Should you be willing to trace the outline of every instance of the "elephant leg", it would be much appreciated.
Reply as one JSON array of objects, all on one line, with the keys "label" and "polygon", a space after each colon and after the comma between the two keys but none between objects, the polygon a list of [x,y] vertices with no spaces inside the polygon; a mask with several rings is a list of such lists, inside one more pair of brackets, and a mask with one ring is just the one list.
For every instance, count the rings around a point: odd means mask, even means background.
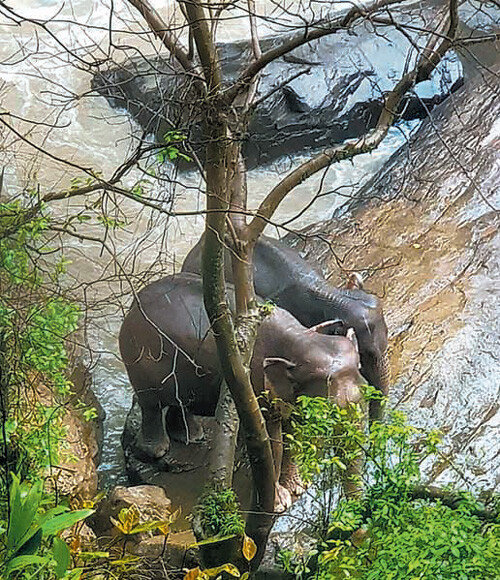
[{"label": "elephant leg", "polygon": [[280,482],[281,469],[283,454],[283,441],[281,417],[272,417],[267,423],[267,428],[270,439],[274,463],[275,479],[275,492],[274,509],[276,513],[284,513],[292,504],[292,497],[289,491]]},{"label": "elephant leg", "polygon": [[374,422],[381,422],[383,419],[383,407],[381,401],[375,400],[370,400],[369,411],[370,424]]},{"label": "elephant leg", "polygon": [[186,444],[202,440],[204,434],[203,429],[197,418],[184,407],[170,406],[166,414],[165,423],[167,432],[172,439]]},{"label": "elephant leg", "polygon": [[283,456],[280,479],[280,484],[288,490],[292,496],[299,497],[305,492],[307,488],[300,476],[297,466],[292,460],[290,452],[285,448],[283,452]]},{"label": "elephant leg", "polygon": [[138,449],[148,457],[156,459],[160,458],[167,453],[170,447],[170,441],[168,436],[165,431],[163,420],[163,410],[160,401],[157,399],[152,401],[145,397],[138,397],[142,417],[141,430],[138,438],[137,445]]}]

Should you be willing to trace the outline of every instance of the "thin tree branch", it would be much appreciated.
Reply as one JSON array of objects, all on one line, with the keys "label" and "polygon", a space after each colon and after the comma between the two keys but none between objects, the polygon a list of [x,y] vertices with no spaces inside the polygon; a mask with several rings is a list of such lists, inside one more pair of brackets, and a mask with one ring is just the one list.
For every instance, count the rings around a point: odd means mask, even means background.
[{"label": "thin tree branch", "polygon": [[456,10],[457,0],[450,0],[450,23],[448,29],[448,33],[439,46],[434,50],[436,37],[432,36],[413,70],[403,75],[392,91],[386,96],[385,104],[375,128],[366,135],[356,140],[349,140],[339,145],[327,149],[318,155],[303,163],[289,174],[276,186],[269,193],[259,207],[254,218],[248,227],[249,231],[248,239],[256,240],[263,231],[267,221],[271,218],[279,205],[288,193],[304,181],[316,173],[332,164],[373,150],[379,145],[396,119],[397,111],[403,97],[415,84],[418,78],[424,78],[422,71],[428,76],[437,65],[446,52],[451,46],[456,32],[458,23]]},{"label": "thin tree branch", "polygon": [[401,0],[376,0],[368,6],[355,6],[349,10],[347,14],[336,18],[332,20],[326,20],[310,26],[306,26],[305,31],[287,40],[280,45],[265,52],[260,57],[249,64],[244,70],[238,79],[224,92],[224,97],[228,102],[232,102],[239,93],[262,69],[275,60],[283,56],[297,48],[312,41],[350,28],[359,20],[367,17],[381,9],[391,5],[401,3]]},{"label": "thin tree branch", "polygon": [[149,4],[148,0],[128,0],[128,2],[138,10],[146,22],[149,27],[166,48],[176,59],[179,62],[186,72],[192,72],[195,68],[193,63],[187,51],[181,45],[178,39],[173,36],[169,31],[169,27],[155,9]]}]

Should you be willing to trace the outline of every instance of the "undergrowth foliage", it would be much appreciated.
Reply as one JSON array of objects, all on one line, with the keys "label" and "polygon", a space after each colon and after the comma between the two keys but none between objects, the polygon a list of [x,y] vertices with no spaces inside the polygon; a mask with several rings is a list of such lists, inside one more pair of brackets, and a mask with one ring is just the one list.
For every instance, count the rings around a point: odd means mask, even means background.
[{"label": "undergrowth foliage", "polygon": [[[46,217],[38,217],[18,228],[14,235],[0,239],[0,334],[3,410],[8,412],[4,435],[9,469],[29,477],[42,476],[51,463],[56,463],[64,433],[61,429],[60,419],[64,412],[64,404],[72,386],[66,375],[68,360],[66,341],[69,335],[76,330],[79,318],[79,311],[76,305],[64,298],[60,293],[55,279],[64,271],[64,258],[54,262],[50,272],[44,271],[37,265],[39,256],[51,249],[45,246],[43,234],[48,225]],[[17,203],[0,205],[1,226],[5,227],[5,221],[12,220],[16,211],[21,211]],[[50,395],[51,403],[46,402],[40,390],[42,386]]]},{"label": "undergrowth foliage", "polygon": [[347,578],[370,580],[456,579],[460,580],[497,578],[500,567],[500,526],[498,522],[498,510],[493,506],[487,517],[485,507],[471,493],[455,492],[453,506],[446,501],[449,494],[431,495],[424,499],[421,465],[435,457],[441,437],[437,430],[428,431],[409,425],[404,414],[396,411],[387,412],[386,423],[374,423],[368,431],[359,420],[361,413],[360,408],[343,409],[324,399],[301,397],[293,416],[293,431],[289,443],[304,480],[311,481],[316,475],[318,493],[323,494],[341,481],[349,461],[362,459],[364,463],[364,493],[358,498],[323,504],[323,513],[319,517],[317,548],[306,557],[299,557],[290,552],[282,552],[279,557],[282,566],[298,578],[336,579]]},{"label": "undergrowth foliage", "polygon": [[[71,562],[68,546],[60,537],[60,532],[93,513],[91,509],[73,511],[59,499],[53,490],[58,484],[51,477],[51,486],[46,485],[52,467],[69,458],[65,446],[66,429],[62,423],[72,386],[67,376],[68,356],[65,342],[78,327],[79,309],[60,291],[59,280],[65,269],[66,260],[46,244],[44,235],[49,222],[43,214],[28,221],[24,220],[25,209],[18,203],[0,204],[0,384],[2,423],[0,457],[3,470],[0,482],[0,576],[4,578],[80,578],[82,569],[69,570]],[[51,261],[40,261],[40,257],[49,253]]]},{"label": "undergrowth foliage", "polygon": [[230,489],[212,489],[208,490],[201,496],[199,504],[195,510],[199,515],[204,536],[208,538],[234,535],[243,535],[245,528],[245,524],[240,512],[240,507],[234,491]]}]

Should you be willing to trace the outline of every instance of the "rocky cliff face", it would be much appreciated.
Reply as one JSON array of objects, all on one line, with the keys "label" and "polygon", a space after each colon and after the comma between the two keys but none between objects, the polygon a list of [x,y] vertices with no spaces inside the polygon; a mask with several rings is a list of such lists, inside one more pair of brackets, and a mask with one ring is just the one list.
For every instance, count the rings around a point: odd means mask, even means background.
[{"label": "rocky cliff face", "polygon": [[340,284],[350,270],[361,271],[367,276],[366,289],[383,297],[389,330],[393,379],[390,406],[406,410],[412,423],[441,428],[446,434],[444,455],[439,463],[429,468],[429,478],[439,483],[451,480],[480,489],[494,489],[500,478],[498,445],[499,397],[498,385],[499,361],[499,262],[498,258],[499,156],[500,134],[497,68],[486,70],[478,67],[477,76],[424,122],[411,141],[392,157],[379,175],[362,189],[359,196],[333,218],[318,224],[306,232],[310,236],[306,243],[295,240],[306,258],[318,259],[334,283]]}]

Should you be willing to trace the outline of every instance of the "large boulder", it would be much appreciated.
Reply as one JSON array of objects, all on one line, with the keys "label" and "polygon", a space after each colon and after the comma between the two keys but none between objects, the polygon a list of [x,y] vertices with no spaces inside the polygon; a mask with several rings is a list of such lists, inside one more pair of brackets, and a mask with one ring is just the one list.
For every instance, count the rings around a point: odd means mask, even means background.
[{"label": "large boulder", "polygon": [[154,530],[140,532],[129,535],[125,544],[127,551],[131,554],[145,558],[145,566],[148,571],[154,571],[156,567],[168,566],[169,569],[179,569],[185,566],[193,566],[198,564],[198,549],[192,545],[197,541],[190,529],[179,529],[178,522],[170,501],[163,488],[152,485],[141,485],[130,487],[118,486],[110,490],[106,496],[99,503],[95,512],[88,520],[102,547],[112,551],[113,546],[122,545],[124,540],[123,535],[112,521],[118,521],[121,510],[134,510],[137,521],[135,525],[150,524],[155,522],[172,521],[166,536]]},{"label": "large boulder", "polygon": [[[256,108],[246,135],[241,135],[244,155],[250,168],[267,163],[283,155],[301,152],[308,148],[318,148],[359,136],[374,126],[383,107],[383,94],[392,88],[403,73],[411,47],[408,38],[392,26],[374,27],[370,22],[360,24],[351,31],[345,31],[313,41],[270,63],[264,70],[259,82],[257,98],[268,95]],[[190,146],[199,151],[202,145],[198,119],[200,104],[194,96],[191,76],[184,74],[170,57],[140,56],[96,74],[93,85],[113,106],[127,109],[148,133],[154,133],[161,139],[165,132],[174,128],[186,132]],[[450,54],[440,65],[430,80],[419,84],[414,94],[405,98],[400,110],[402,119],[422,118],[461,84],[461,66],[456,54]],[[424,3],[417,2],[392,11],[396,21],[425,28],[447,7],[442,0]],[[248,40],[218,45],[225,81],[235,80],[250,58],[251,52]],[[262,39],[262,50],[267,51],[283,41],[284,35]],[[409,29],[406,34],[417,37],[417,33]]]},{"label": "large boulder", "polygon": [[121,510],[135,506],[141,523],[154,520],[165,520],[169,518],[171,514],[172,508],[171,502],[162,488],[151,485],[143,485],[131,487],[117,486],[111,490],[103,500],[99,502],[96,511],[92,516],[91,522],[93,530],[101,536],[109,535],[114,536],[120,534],[112,522],[111,518],[117,520]]}]

